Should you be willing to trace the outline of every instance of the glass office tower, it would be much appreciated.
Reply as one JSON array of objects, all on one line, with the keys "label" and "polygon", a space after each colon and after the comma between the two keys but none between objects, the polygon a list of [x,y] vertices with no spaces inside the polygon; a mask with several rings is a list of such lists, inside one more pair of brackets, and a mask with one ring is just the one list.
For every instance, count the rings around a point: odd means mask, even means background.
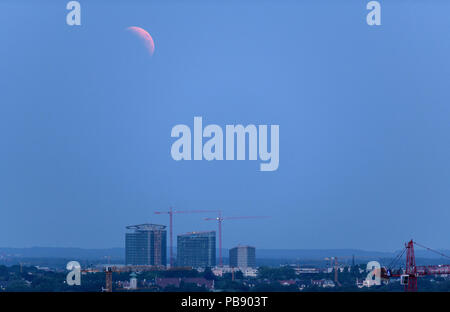
[{"label": "glass office tower", "polygon": [[141,225],[126,226],[127,230],[133,230],[133,232],[127,233],[125,237],[125,263],[128,265],[143,265],[166,266],[167,258],[166,259],[167,249],[167,235],[166,226],[153,224],[139,224]]},{"label": "glass office tower", "polygon": [[197,268],[214,267],[216,264],[216,231],[209,231],[207,232],[193,232],[177,236],[177,266],[183,266]]}]

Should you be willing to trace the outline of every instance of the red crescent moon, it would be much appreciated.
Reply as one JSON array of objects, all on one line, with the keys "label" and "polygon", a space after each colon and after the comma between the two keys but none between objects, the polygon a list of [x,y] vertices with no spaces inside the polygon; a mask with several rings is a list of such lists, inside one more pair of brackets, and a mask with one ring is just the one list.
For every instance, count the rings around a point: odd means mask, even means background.
[{"label": "red crescent moon", "polygon": [[155,48],[154,42],[152,37],[151,36],[147,31],[142,28],[135,26],[131,26],[126,29],[134,33],[144,40],[144,42],[151,56],[152,55],[153,55]]}]

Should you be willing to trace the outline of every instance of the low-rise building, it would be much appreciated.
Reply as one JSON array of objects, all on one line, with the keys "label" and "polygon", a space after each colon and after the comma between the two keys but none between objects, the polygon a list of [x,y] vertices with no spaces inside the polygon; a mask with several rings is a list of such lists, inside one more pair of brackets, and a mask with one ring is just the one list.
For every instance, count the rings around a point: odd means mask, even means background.
[{"label": "low-rise building", "polygon": [[323,279],[319,279],[321,280],[311,280],[311,285],[324,288],[333,287],[335,287],[335,283],[331,280]]},{"label": "low-rise building", "polygon": [[208,280],[202,277],[198,278],[189,278],[185,277],[187,278],[157,278],[155,282],[157,286],[163,289],[167,287],[168,286],[173,286],[179,288],[181,283],[190,284],[194,284],[199,287],[205,286],[204,287],[210,290],[214,289],[214,280]]}]

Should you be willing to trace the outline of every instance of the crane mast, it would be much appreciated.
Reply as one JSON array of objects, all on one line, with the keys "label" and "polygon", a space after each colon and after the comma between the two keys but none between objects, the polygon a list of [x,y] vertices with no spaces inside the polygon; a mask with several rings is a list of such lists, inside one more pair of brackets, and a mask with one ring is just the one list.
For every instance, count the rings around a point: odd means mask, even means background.
[{"label": "crane mast", "polygon": [[168,214],[169,216],[169,241],[170,239],[169,255],[170,259],[169,260],[170,266],[173,267],[174,258],[173,255],[173,215],[175,214],[188,213],[206,213],[219,212],[216,210],[173,210],[173,207],[169,207],[169,211],[157,211],[153,213],[158,214]]},{"label": "crane mast", "polygon": [[391,277],[400,277],[401,284],[404,285],[405,292],[416,292],[418,289],[418,277],[430,275],[450,274],[450,265],[439,265],[421,266],[417,266],[416,263],[414,245],[422,247],[428,250],[450,259],[450,256],[444,254],[440,252],[427,247],[422,245],[418,243],[411,239],[409,242],[405,244],[405,247],[401,254],[394,259],[394,261],[400,259],[406,250],[406,266],[404,274],[391,274],[391,268],[383,269],[382,272],[382,278],[388,279]]},{"label": "crane mast", "polygon": [[221,267],[223,266],[222,247],[222,223],[224,220],[245,219],[252,219],[269,218],[266,216],[246,216],[226,217],[222,217],[222,214],[220,210],[218,213],[218,217],[214,218],[204,218],[204,220],[209,221],[217,221],[218,223],[219,246],[219,266]]}]

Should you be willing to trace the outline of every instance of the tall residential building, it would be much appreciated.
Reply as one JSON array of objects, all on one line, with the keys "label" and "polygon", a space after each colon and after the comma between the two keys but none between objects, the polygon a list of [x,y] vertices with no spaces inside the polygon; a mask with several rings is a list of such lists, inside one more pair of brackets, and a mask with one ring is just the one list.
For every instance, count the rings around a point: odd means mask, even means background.
[{"label": "tall residential building", "polygon": [[166,226],[153,224],[142,224],[138,225],[126,226],[126,230],[133,230],[133,232],[125,233],[125,263],[128,265],[145,265],[166,266],[167,241],[167,235]]},{"label": "tall residential building", "polygon": [[209,231],[207,232],[193,232],[177,236],[177,266],[189,266],[195,268],[214,267],[216,264],[216,231]]},{"label": "tall residential building", "polygon": [[231,249],[230,248],[229,255],[230,267],[245,268],[255,268],[256,266],[256,256],[255,247],[247,246],[238,246]]}]

